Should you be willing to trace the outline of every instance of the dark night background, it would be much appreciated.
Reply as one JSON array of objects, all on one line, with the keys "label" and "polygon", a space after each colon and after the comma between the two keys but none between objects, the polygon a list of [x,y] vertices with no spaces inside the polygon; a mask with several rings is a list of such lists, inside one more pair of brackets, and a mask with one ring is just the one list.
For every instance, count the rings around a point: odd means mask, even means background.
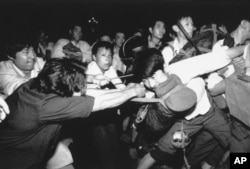
[{"label": "dark night background", "polygon": [[[230,31],[235,28],[242,18],[250,18],[250,0],[0,0],[0,43],[1,47],[9,41],[25,34],[34,35],[41,28],[47,30],[52,41],[54,41],[66,35],[68,28],[67,26],[74,22],[80,22],[84,25],[88,26],[87,21],[91,16],[95,16],[99,21],[99,26],[104,25],[108,31],[114,28],[119,27],[127,31],[127,36],[134,31],[136,27],[141,27],[146,26],[148,21],[153,18],[162,18],[166,22],[167,30],[169,30],[171,26],[179,16],[189,15],[193,17],[195,24],[198,28],[204,24],[208,24],[212,22],[225,24]],[[83,40],[88,36],[89,32],[87,27],[83,31]]]},{"label": "dark night background", "polygon": [[[229,32],[236,28],[242,19],[246,18],[250,20],[250,0],[0,0],[0,61],[4,54],[5,45],[9,42],[28,35],[35,37],[36,32],[40,29],[45,29],[49,34],[52,41],[54,42],[58,39],[66,36],[69,24],[77,22],[85,25],[83,32],[83,39],[87,41],[90,34],[88,27],[88,19],[93,16],[99,21],[99,26],[111,31],[117,27],[118,27],[125,31],[128,36],[134,32],[136,27],[144,28],[147,26],[149,21],[154,18],[159,18],[165,20],[167,32],[180,16],[185,16],[189,15],[192,17],[197,28],[205,24],[208,24],[212,22],[219,24],[224,24],[227,28]],[[75,158],[80,167],[82,162],[86,163],[86,159],[77,154]],[[84,165],[89,165],[88,162]]]}]

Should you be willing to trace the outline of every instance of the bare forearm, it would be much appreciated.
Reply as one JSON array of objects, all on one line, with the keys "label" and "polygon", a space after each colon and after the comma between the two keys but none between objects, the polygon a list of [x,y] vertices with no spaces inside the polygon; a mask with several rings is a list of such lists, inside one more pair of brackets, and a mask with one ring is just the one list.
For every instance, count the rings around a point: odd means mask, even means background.
[{"label": "bare forearm", "polygon": [[93,111],[97,111],[102,110],[109,108],[117,107],[118,106],[130,99],[134,97],[136,97],[136,93],[134,89],[127,89],[122,91],[112,92],[106,93],[95,98],[95,102],[94,104]]}]

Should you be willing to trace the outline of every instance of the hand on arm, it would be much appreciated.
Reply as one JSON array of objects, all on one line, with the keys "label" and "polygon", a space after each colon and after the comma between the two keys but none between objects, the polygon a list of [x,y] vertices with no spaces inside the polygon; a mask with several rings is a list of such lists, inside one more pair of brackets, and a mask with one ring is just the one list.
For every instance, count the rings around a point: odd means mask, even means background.
[{"label": "hand on arm", "polygon": [[104,109],[116,107],[131,99],[135,97],[144,97],[145,93],[145,89],[143,85],[138,84],[134,84],[136,85],[128,87],[127,88],[121,91],[118,91],[110,92],[100,95],[99,96],[95,98],[94,106],[93,107],[93,111],[95,111],[104,110]]}]

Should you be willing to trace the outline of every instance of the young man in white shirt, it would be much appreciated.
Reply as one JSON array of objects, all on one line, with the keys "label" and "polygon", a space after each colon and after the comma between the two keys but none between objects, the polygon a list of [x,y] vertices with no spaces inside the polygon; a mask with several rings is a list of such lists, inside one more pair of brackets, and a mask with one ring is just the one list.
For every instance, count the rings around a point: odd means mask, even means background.
[{"label": "young man in white shirt", "polygon": [[[166,70],[168,66],[170,61],[177,55],[188,42],[188,41],[181,29],[180,29],[177,25],[177,24],[172,26],[173,31],[176,33],[176,36],[173,41],[169,42],[167,46],[163,48],[162,52],[164,59],[165,64],[164,65],[164,66]],[[192,18],[189,16],[184,16],[186,17],[181,17],[178,21],[179,23],[187,33],[190,38],[192,38],[193,34],[196,29],[193,22]]]},{"label": "young man in white shirt", "polygon": [[99,41],[94,45],[92,50],[93,56],[93,61],[88,64],[88,67],[86,73],[88,77],[88,82],[93,84],[88,85],[88,88],[100,88],[111,83],[113,84],[115,88],[120,89],[126,88],[125,87],[120,78],[118,77],[117,72],[112,65],[113,56],[112,45],[111,43],[103,41]]}]

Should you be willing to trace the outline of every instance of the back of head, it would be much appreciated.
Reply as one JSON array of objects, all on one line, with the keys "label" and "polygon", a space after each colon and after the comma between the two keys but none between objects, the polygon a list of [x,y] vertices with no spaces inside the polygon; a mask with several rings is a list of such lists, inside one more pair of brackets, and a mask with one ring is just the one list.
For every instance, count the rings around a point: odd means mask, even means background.
[{"label": "back of head", "polygon": [[161,52],[158,50],[154,48],[149,48],[151,49],[147,49],[139,53],[135,61],[133,69],[134,77],[135,78],[134,81],[137,82],[141,82],[141,80],[152,76],[157,70],[163,70],[164,60]]},{"label": "back of head", "polygon": [[49,93],[53,93],[58,95],[62,97],[72,97],[74,92],[80,92],[84,90],[85,88],[85,80],[86,74],[85,76],[86,65],[80,61],[76,60],[77,59],[61,58],[52,58],[47,62],[42,70],[39,74],[34,80],[31,86],[31,88],[36,89],[40,92],[48,94]]}]

